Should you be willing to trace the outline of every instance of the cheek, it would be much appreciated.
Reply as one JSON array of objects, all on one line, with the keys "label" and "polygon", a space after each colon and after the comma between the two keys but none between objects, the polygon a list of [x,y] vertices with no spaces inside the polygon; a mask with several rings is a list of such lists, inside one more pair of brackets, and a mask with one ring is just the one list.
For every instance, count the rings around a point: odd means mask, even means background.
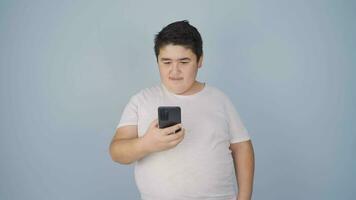
[{"label": "cheek", "polygon": [[159,69],[160,75],[162,78],[166,78],[168,76],[169,72],[170,71],[163,68],[161,68]]},{"label": "cheek", "polygon": [[190,66],[187,70],[186,69],[184,73],[186,78],[191,79],[195,79],[196,73],[196,71],[194,67],[192,66]]}]

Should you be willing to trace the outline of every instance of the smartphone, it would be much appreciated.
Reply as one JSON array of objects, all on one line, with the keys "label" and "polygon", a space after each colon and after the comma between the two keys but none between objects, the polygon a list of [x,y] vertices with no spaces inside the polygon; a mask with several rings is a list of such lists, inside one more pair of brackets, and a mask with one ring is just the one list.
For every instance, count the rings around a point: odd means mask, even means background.
[{"label": "smartphone", "polygon": [[[164,128],[168,127],[181,123],[181,108],[177,106],[161,106],[159,107],[158,108],[158,114],[159,128]],[[181,130],[179,129],[174,132],[178,132]]]}]

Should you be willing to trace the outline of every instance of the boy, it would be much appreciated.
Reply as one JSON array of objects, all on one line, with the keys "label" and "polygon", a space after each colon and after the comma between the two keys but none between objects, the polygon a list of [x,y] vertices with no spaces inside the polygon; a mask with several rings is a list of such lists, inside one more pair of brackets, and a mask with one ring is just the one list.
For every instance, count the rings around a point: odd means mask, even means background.
[{"label": "boy", "polygon": [[[143,200],[250,200],[252,193],[254,166],[254,156],[252,144],[249,135],[229,98],[216,88],[196,80],[198,69],[202,66],[203,54],[201,37],[197,29],[185,21],[177,21],[166,26],[156,35],[154,48],[159,69],[161,84],[157,86],[144,89],[132,97],[124,110],[110,146],[110,153],[113,161],[123,164],[129,164],[135,162],[135,180]],[[182,123],[163,129],[158,128],[157,111],[158,106],[181,106],[182,118]],[[238,195],[234,186],[235,174],[238,185]],[[179,130],[176,134],[171,134]]]}]

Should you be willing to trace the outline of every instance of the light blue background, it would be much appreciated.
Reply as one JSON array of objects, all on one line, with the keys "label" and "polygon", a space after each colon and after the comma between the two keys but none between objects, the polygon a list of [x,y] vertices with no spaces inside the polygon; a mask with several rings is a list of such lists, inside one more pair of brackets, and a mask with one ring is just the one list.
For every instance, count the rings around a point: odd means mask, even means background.
[{"label": "light blue background", "polygon": [[356,4],[352,1],[288,1],[282,0],[262,1],[55,1],[4,1],[0,2],[0,87],[1,91],[0,162],[0,200],[15,199],[42,200],[53,199],[138,199],[139,195],[134,182],[133,165],[120,165],[113,162],[108,154],[108,147],[124,106],[132,95],[141,89],[160,83],[153,50],[153,36],[164,26],[173,21],[187,19],[201,31],[204,42],[205,60],[198,79],[221,89],[231,98],[250,133],[255,148],[256,160],[254,199],[272,200],[337,199],[348,200],[355,199],[356,171],[355,115],[356,15]]}]

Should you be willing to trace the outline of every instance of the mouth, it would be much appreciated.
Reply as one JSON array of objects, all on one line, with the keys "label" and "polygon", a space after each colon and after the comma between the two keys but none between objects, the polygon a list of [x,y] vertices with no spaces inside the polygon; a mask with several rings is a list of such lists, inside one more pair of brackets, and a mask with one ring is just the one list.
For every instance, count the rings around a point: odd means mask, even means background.
[{"label": "mouth", "polygon": [[181,77],[169,77],[170,80],[176,81],[183,80],[183,78]]}]

